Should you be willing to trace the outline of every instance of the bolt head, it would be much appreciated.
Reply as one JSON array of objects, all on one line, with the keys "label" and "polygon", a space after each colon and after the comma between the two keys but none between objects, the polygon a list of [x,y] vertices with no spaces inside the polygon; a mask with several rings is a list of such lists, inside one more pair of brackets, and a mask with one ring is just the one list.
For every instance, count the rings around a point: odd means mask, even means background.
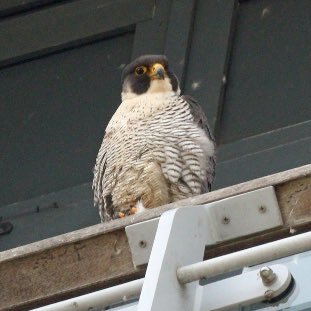
[{"label": "bolt head", "polygon": [[147,246],[147,242],[144,240],[140,240],[139,243],[139,247],[141,248],[145,248]]},{"label": "bolt head", "polygon": [[276,275],[270,267],[266,266],[260,269],[260,273],[259,273],[263,283],[268,286],[268,285],[272,285],[275,281],[277,277]]},{"label": "bolt head", "polygon": [[222,223],[225,224],[229,224],[230,222],[230,218],[226,216],[225,215],[222,219]]},{"label": "bolt head", "polygon": [[270,289],[266,291],[265,290],[264,296],[268,301],[272,299],[274,295],[274,291]]},{"label": "bolt head", "polygon": [[260,205],[258,209],[260,213],[265,213],[267,211],[267,207],[263,205],[261,205],[261,207]]}]

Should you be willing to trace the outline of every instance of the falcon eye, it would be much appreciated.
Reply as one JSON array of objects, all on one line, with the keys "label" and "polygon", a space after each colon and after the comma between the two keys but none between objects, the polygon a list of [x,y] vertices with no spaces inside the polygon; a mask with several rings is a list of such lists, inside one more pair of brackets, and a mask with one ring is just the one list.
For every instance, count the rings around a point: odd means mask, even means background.
[{"label": "falcon eye", "polygon": [[147,70],[148,69],[144,66],[138,66],[140,67],[136,67],[135,70],[135,74],[138,75],[143,75]]}]

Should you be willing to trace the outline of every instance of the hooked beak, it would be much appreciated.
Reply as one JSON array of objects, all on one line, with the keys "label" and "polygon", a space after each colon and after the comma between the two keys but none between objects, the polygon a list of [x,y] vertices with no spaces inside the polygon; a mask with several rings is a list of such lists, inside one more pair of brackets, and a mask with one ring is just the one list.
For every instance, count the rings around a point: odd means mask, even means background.
[{"label": "hooked beak", "polygon": [[158,79],[159,80],[164,80],[165,78],[165,70],[162,64],[157,63],[152,66],[151,71],[149,75],[150,76],[152,80]]}]

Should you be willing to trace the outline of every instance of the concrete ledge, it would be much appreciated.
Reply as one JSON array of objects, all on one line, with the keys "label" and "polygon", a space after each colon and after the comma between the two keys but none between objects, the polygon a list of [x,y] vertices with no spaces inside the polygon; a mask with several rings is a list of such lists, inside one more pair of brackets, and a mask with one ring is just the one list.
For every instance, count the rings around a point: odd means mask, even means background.
[{"label": "concrete ledge", "polygon": [[274,186],[276,192],[284,223],[284,227],[258,235],[237,239],[206,249],[205,259],[210,258],[278,239],[297,233],[311,230],[311,165],[306,165],[301,167],[261,178],[167,205],[136,215],[104,224],[100,224],[9,250],[0,253],[0,310],[25,310],[103,288],[118,284],[144,276],[145,268],[136,269],[133,265],[130,251],[124,228],[128,225],[157,217],[165,211],[179,207],[207,203],[268,186]]}]

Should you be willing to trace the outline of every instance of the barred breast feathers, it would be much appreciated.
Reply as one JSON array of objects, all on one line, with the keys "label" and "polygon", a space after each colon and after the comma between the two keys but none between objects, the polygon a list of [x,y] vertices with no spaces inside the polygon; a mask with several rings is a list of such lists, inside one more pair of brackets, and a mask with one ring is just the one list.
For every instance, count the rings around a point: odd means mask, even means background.
[{"label": "barred breast feathers", "polygon": [[[198,104],[187,97],[178,95],[174,92],[165,92],[161,93],[147,93],[131,98],[125,98],[111,119],[107,127],[105,136],[96,160],[93,185],[95,202],[102,204],[101,208],[106,220],[112,217],[107,214],[107,209],[119,210],[138,203],[139,211],[144,209],[161,205],[207,191],[210,187],[214,177],[215,162],[214,158],[215,148],[212,136],[208,129],[206,117]],[[104,201],[104,196],[109,196],[110,208]]]}]

